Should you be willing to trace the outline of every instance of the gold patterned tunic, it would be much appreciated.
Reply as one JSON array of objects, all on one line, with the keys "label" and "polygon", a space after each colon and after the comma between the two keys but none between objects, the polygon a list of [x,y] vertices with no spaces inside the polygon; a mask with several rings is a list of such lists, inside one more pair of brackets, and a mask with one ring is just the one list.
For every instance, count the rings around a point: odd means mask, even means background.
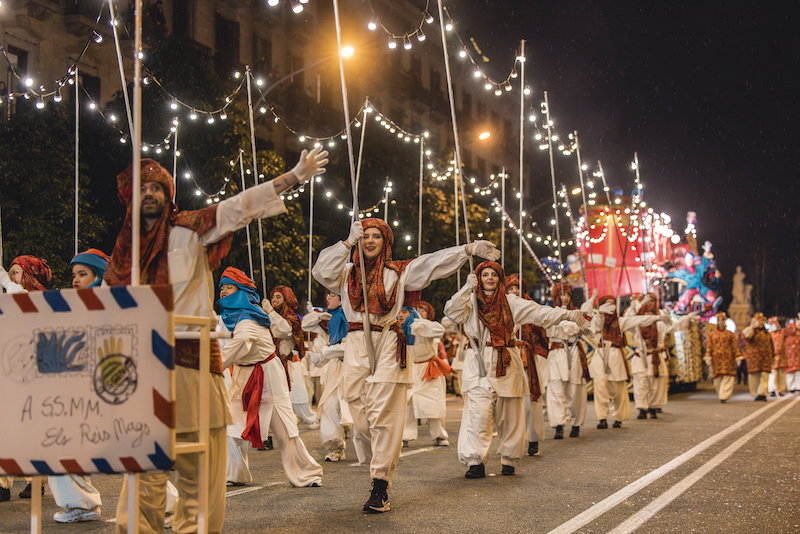
[{"label": "gold patterned tunic", "polygon": [[736,376],[736,359],[741,357],[735,334],[725,329],[715,329],[708,335],[707,349],[712,361],[713,378],[726,375]]},{"label": "gold patterned tunic", "polygon": [[775,356],[773,341],[769,333],[763,328],[756,328],[753,335],[750,339],[744,338],[745,346],[745,358],[747,359],[748,373],[751,374],[762,372],[770,373]]}]

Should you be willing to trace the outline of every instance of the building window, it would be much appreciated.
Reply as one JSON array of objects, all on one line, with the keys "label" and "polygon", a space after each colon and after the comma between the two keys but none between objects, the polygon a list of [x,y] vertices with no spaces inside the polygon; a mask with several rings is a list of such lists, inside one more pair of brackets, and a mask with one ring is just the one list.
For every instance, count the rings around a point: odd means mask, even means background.
[{"label": "building window", "polygon": [[253,34],[253,48],[252,59],[255,73],[258,75],[267,76],[272,76],[272,43],[269,39],[260,38],[257,34]]},{"label": "building window", "polygon": [[442,92],[441,85],[441,74],[436,70],[431,68],[430,72],[431,86],[431,91],[438,93]]},{"label": "building window", "polygon": [[462,109],[465,114],[467,118],[472,118],[472,98],[470,93],[463,91],[462,94]]},{"label": "building window", "polygon": [[222,17],[217,13],[215,19],[215,36],[216,60],[218,72],[227,75],[238,66],[240,59],[240,26],[238,22],[227,20]]}]

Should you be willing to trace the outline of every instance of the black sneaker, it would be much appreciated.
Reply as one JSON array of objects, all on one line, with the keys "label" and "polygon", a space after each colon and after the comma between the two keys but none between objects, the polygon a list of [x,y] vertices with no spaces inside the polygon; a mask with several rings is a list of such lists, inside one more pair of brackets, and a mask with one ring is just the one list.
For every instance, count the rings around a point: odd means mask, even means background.
[{"label": "black sneaker", "polygon": [[10,501],[10,490],[5,488],[0,488],[0,502]]},{"label": "black sneaker", "polygon": [[600,429],[606,429],[608,428],[608,424],[606,419],[602,419],[598,421],[597,428]]},{"label": "black sneaker", "polygon": [[639,409],[639,413],[637,417],[639,420],[647,419],[647,410],[641,409]]},{"label": "black sneaker", "polygon": [[265,451],[266,450],[273,450],[274,448],[272,436],[269,436],[265,442],[263,442]]},{"label": "black sneaker", "polygon": [[579,437],[580,429],[580,427],[578,426],[572,426],[571,431],[569,435],[571,437]]},{"label": "black sneaker", "polygon": [[615,421],[613,424],[613,428],[621,428],[622,426],[622,422],[620,421]]},{"label": "black sneaker", "polygon": [[724,404],[725,402],[726,404],[726,399],[720,399],[720,402]]},{"label": "black sneaker", "polygon": [[653,419],[657,419],[657,414],[656,409],[651,409],[649,410],[650,418]]},{"label": "black sneaker", "polygon": [[530,442],[529,445],[527,453],[530,456],[536,456],[540,455],[539,448],[539,443],[537,442]]},{"label": "black sneaker", "polygon": [[555,427],[555,434],[554,439],[558,440],[563,439],[564,439],[564,430],[563,425],[559,425]]},{"label": "black sneaker", "polygon": [[[32,495],[32,487],[31,483],[28,483],[24,489],[19,493],[19,497],[23,499],[30,499]],[[42,495],[46,494],[45,493],[45,489],[43,484],[42,489]]]},{"label": "black sneaker", "polygon": [[363,507],[363,512],[372,514],[385,512],[390,510],[390,504],[388,500],[387,487],[388,489],[388,481],[377,479],[373,479],[373,487],[369,498]]},{"label": "black sneaker", "polygon": [[466,474],[465,473],[465,478],[471,479],[484,478],[485,476],[485,469],[484,464],[480,464],[476,465],[470,466]]},{"label": "black sneaker", "polygon": [[512,476],[510,475],[515,475],[515,469],[513,466],[507,465],[502,465],[501,474],[501,475]]}]

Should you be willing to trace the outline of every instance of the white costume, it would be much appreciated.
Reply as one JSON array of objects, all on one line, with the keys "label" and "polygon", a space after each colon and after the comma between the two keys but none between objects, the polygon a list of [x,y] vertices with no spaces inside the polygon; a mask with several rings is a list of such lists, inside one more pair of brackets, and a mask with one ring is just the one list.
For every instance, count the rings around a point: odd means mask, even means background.
[{"label": "white costume", "polygon": [[585,421],[587,402],[587,384],[585,379],[578,345],[580,330],[574,322],[565,321],[548,329],[547,334],[550,345],[548,357],[549,370],[547,395],[548,417],[551,427],[565,426],[569,423],[573,427],[581,427]]},{"label": "white costume", "polygon": [[685,329],[692,316],[686,315],[668,325],[660,321],[656,323],[658,333],[657,340],[657,347],[655,351],[658,355],[660,362],[658,366],[658,377],[655,377],[655,369],[652,356],[654,351],[648,351],[640,327],[635,327],[631,333],[636,353],[631,362],[631,370],[634,381],[634,400],[636,409],[647,411],[651,410],[651,417],[655,409],[663,407],[666,402],[669,376],[667,364],[668,356],[665,341],[667,335]]},{"label": "white costume", "polygon": [[[232,232],[243,227],[253,218],[266,218],[283,213],[285,209],[272,183],[268,182],[249,189],[217,204],[216,225],[202,236],[187,228],[175,226],[170,229],[168,244],[169,275],[173,293],[175,314],[207,317],[216,323],[217,317],[213,309],[214,283],[205,246],[219,241]],[[226,426],[231,423],[230,406],[222,375],[212,374],[210,392],[210,453],[208,529],[210,533],[221,531],[224,520],[226,461]],[[199,387],[199,371],[181,366],[175,366],[177,441],[197,441],[199,428],[197,398]],[[140,534],[163,533],[163,524],[166,505],[166,488],[169,472],[139,474],[140,507],[139,520]],[[176,533],[196,529],[198,464],[198,454],[178,455],[175,465],[178,476],[179,503],[173,525]],[[127,533],[127,481],[126,477],[118,503],[116,523],[118,532]],[[176,330],[198,330],[196,326],[176,325]]]},{"label": "white costume", "polygon": [[[398,342],[396,333],[388,328],[395,322],[403,303],[405,291],[420,291],[434,280],[446,278],[455,273],[467,260],[466,246],[458,246],[423,255],[410,262],[400,274],[388,268],[383,269],[384,288],[387,295],[391,295],[396,285],[397,291],[394,306],[386,315],[369,314],[369,325],[381,327],[383,331],[372,331],[371,336],[375,354],[371,363],[363,330],[349,332],[344,340],[345,352],[342,382],[343,398],[350,403],[351,414],[354,420],[354,442],[360,441],[370,465],[372,479],[390,481],[400,455],[407,389],[412,382],[411,363],[402,369],[397,359]],[[314,278],[333,293],[343,295],[342,306],[349,324],[363,323],[363,312],[354,312],[348,293],[348,276],[353,265],[349,261],[351,250],[343,241],[322,250],[313,269]]]},{"label": "white costume", "polygon": [[[599,312],[594,315],[592,323],[592,330],[598,341],[598,346],[589,365],[589,371],[594,383],[594,405],[597,418],[600,423],[604,422],[609,417],[609,404],[613,400],[615,425],[620,426],[621,422],[630,418],[630,402],[627,387],[629,378],[627,364],[623,350],[613,346],[611,341],[602,339],[605,313]],[[624,336],[625,332],[641,326],[649,326],[661,318],[657,315],[636,315],[619,317],[620,334]]]},{"label": "white costume", "polygon": [[463,327],[452,322],[447,317],[443,317],[441,323],[447,333],[458,335],[454,336],[452,342],[456,347],[455,353],[451,362],[452,371],[454,376],[453,385],[453,389],[457,396],[461,396],[461,382],[464,365],[464,361],[467,342]]},{"label": "white costume", "polygon": [[[492,422],[497,424],[500,443],[498,450],[503,465],[515,467],[523,455],[525,436],[525,413],[523,397],[530,397],[519,349],[515,347],[506,347],[511,359],[504,376],[496,377],[498,350],[488,345],[491,338],[489,330],[481,322],[476,307],[475,288],[467,283],[445,304],[444,312],[453,323],[463,323],[471,345],[466,352],[462,388],[464,406],[458,442],[458,460],[468,467],[483,464],[487,461],[492,438]],[[526,300],[509,293],[506,297],[516,325],[532,323],[546,328],[568,319],[580,320],[578,311],[568,311],[542,306],[532,300]],[[476,345],[483,347],[482,355],[479,347],[476,351]]]},{"label": "white costume", "polygon": [[304,331],[317,333],[317,337],[312,341],[307,354],[315,368],[322,371],[324,388],[317,404],[316,416],[320,426],[320,439],[327,452],[326,461],[337,461],[345,459],[345,426],[352,428],[353,423],[348,404],[342,399],[341,390],[343,347],[342,343],[329,347],[329,334],[320,326],[320,322],[330,318],[330,313],[313,311],[303,316],[302,327]]},{"label": "white costume", "polygon": [[403,441],[417,440],[418,436],[418,419],[428,419],[431,439],[438,443],[442,440],[447,441],[449,436],[445,428],[446,404],[446,384],[445,377],[441,374],[432,380],[423,378],[429,365],[434,365],[431,360],[438,355],[438,348],[441,336],[446,332],[444,328],[440,323],[419,317],[414,319],[411,325],[411,333],[415,338],[415,343],[407,347],[408,362],[413,362],[413,385],[407,396],[405,423],[403,434]]},{"label": "white costume", "polygon": [[278,340],[280,353],[286,358],[286,363],[291,382],[290,398],[294,412],[299,419],[304,423],[311,425],[316,421],[316,416],[310,409],[308,390],[306,384],[303,364],[302,360],[298,361],[293,361],[294,353],[296,345],[291,328],[288,333],[276,337]]}]

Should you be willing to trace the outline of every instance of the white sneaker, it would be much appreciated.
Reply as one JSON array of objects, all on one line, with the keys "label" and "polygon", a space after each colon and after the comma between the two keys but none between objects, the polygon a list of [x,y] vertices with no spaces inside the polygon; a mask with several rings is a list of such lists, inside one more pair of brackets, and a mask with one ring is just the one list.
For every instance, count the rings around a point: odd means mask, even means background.
[{"label": "white sneaker", "polygon": [[450,445],[448,440],[443,438],[436,438],[435,445],[436,446],[448,446]]},{"label": "white sneaker", "polygon": [[320,424],[317,422],[312,423],[314,424],[309,425],[309,429],[315,430],[316,429],[320,428]]},{"label": "white sneaker", "polygon": [[101,510],[99,507],[92,510],[78,509],[80,508],[63,510],[55,513],[53,518],[56,522],[63,523],[72,523],[99,519],[101,514]]},{"label": "white sneaker", "polygon": [[331,452],[325,456],[325,461],[336,462],[341,460],[345,460],[345,452],[343,449],[342,451],[337,451]]}]

